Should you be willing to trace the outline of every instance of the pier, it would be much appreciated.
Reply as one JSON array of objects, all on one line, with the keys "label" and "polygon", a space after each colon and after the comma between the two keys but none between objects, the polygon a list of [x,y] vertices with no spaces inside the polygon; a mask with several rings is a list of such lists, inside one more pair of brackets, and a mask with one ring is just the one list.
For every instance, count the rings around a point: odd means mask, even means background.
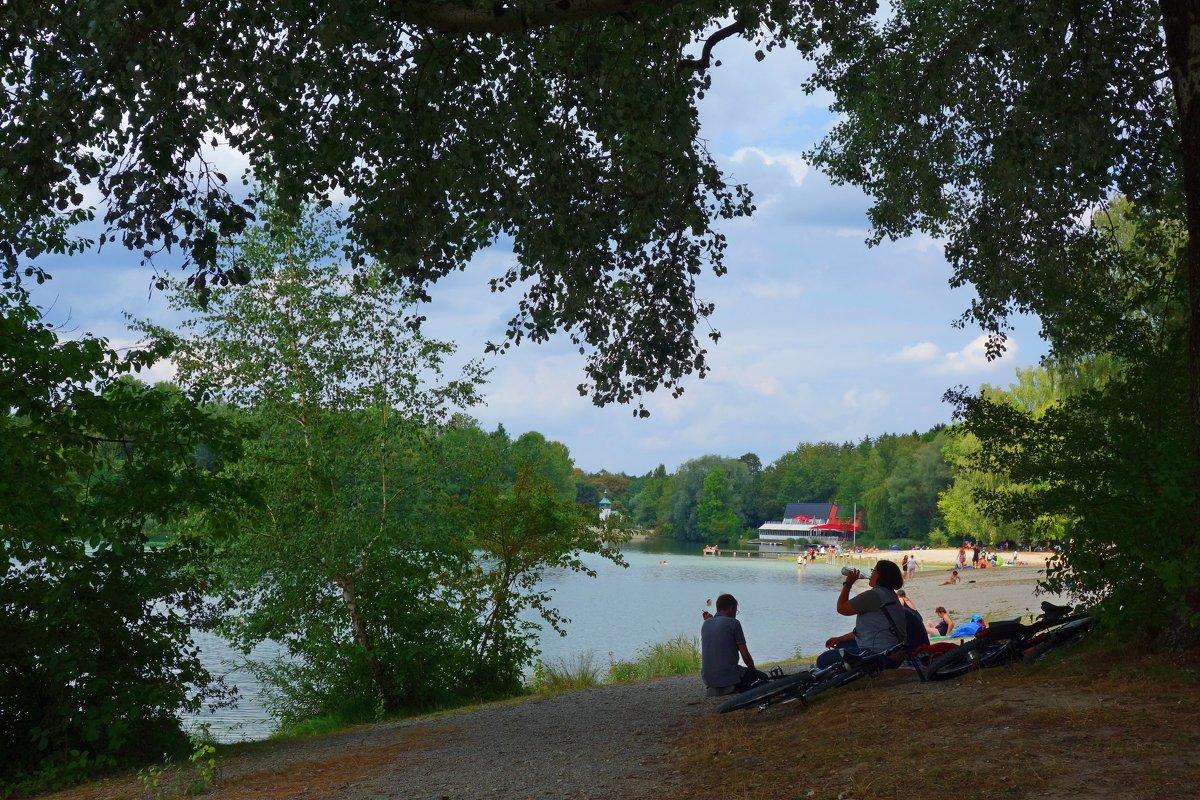
[{"label": "pier", "polygon": [[[807,551],[767,549],[760,550],[728,549],[721,548],[716,551],[704,551],[703,556],[728,557],[760,558],[774,560],[790,560],[794,562],[798,556],[807,555]],[[847,553],[842,554],[832,553],[819,554],[812,560],[834,565],[877,559],[881,556],[877,553]]]}]

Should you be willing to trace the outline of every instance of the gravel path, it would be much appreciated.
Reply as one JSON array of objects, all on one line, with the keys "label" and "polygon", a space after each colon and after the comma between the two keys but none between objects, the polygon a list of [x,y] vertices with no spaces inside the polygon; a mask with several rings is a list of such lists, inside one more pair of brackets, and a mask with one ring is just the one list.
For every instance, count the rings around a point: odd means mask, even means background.
[{"label": "gravel path", "polygon": [[518,798],[626,798],[636,800],[661,797],[679,785],[670,756],[686,722],[711,713],[716,701],[706,698],[697,675],[633,684],[608,686],[428,719],[367,726],[337,735],[301,742],[288,742],[224,762],[217,789],[206,796],[218,800],[250,798],[348,798],[352,800],[384,798],[514,800]]}]

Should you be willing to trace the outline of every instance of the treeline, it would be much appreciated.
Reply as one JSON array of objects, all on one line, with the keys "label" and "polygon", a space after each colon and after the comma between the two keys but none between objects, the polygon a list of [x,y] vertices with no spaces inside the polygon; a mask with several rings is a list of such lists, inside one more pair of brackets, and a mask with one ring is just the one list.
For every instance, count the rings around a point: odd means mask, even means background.
[{"label": "treeline", "polygon": [[[962,541],[1044,543],[1065,540],[1070,529],[1067,514],[1048,514],[1020,499],[1032,496],[1038,485],[981,463],[982,443],[972,428],[964,425],[939,425],[924,433],[886,434],[852,443],[802,443],[764,468],[754,452],[735,458],[709,454],[686,462],[672,474],[662,465],[642,476],[574,471],[578,502],[594,506],[606,491],[615,506],[637,528],[686,542],[732,542],[752,535],[763,522],[780,520],[789,502],[827,502],[839,505],[839,517],[849,522],[856,509],[861,516],[860,536],[864,542],[915,541],[939,546]],[[1118,365],[1109,357],[1094,357],[1067,365],[1055,362],[1016,371],[1014,382],[1004,388],[984,385],[978,395],[982,400],[1039,417],[1074,398],[1094,391],[1118,374]]]},{"label": "treeline", "polygon": [[835,502],[843,519],[849,520],[855,505],[864,517],[864,532],[879,538],[922,538],[939,524],[938,498],[951,482],[951,468],[942,456],[947,434],[941,426],[923,434],[887,434],[853,443],[803,443],[763,468],[757,454],[749,453],[736,458],[707,455],[684,463],[671,475],[662,467],[633,482],[625,502],[634,523],[683,541],[730,541],[767,521],[779,521],[788,502]]}]

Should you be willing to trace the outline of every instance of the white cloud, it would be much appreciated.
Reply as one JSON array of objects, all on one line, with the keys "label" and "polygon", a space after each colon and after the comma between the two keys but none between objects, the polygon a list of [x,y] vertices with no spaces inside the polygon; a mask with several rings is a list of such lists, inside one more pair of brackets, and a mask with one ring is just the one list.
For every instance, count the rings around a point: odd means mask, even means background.
[{"label": "white cloud", "polygon": [[932,342],[926,341],[914,345],[906,346],[892,356],[892,360],[904,363],[920,363],[933,361],[937,359],[941,351],[939,347]]},{"label": "white cloud", "polygon": [[865,228],[838,228],[833,233],[834,236],[840,238],[852,238],[861,241],[865,241],[870,235],[870,231]]},{"label": "white cloud", "polygon": [[[134,373],[134,377],[147,384],[153,385],[157,383],[167,381],[172,382],[176,381],[177,368],[173,361],[166,359],[155,362],[149,369]],[[110,347],[120,352],[142,349],[146,346],[144,342],[126,338],[113,338],[109,340]]]},{"label": "white cloud", "polygon": [[877,410],[886,406],[889,399],[887,394],[877,389],[871,389],[864,392],[859,386],[854,386],[843,394],[843,404],[850,409],[863,410]]},{"label": "white cloud", "polygon": [[999,358],[988,360],[986,344],[989,338],[987,334],[980,334],[959,351],[946,353],[941,361],[933,370],[939,374],[958,374],[994,371],[1004,362],[1007,368],[1019,351],[1018,343],[1012,337],[1007,340],[1004,354]]},{"label": "white cloud", "polygon": [[769,167],[779,166],[784,168],[789,175],[794,186],[800,187],[811,168],[799,152],[781,152],[773,155],[758,147],[743,147],[734,152],[729,160],[735,164],[745,164],[752,157]]}]

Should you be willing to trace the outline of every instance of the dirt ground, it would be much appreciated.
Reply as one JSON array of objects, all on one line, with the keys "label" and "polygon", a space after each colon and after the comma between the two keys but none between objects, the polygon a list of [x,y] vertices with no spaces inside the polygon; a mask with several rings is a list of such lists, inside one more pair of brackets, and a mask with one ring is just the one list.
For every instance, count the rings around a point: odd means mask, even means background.
[{"label": "dirt ground", "polygon": [[683,768],[683,786],[672,798],[738,798],[742,800],[954,797],[958,800],[981,798],[1195,798],[1200,780],[1200,657],[1133,655],[1126,646],[1102,649],[1077,648],[1046,658],[1041,663],[980,671],[955,682],[920,684],[912,674],[890,673],[817,697],[807,710],[799,704],[709,716],[687,733],[692,753]]},{"label": "dirt ground", "polygon": [[[941,797],[974,798],[1193,798],[1200,783],[1200,655],[1136,655],[1127,647],[1080,646],[1035,664],[980,671],[955,682],[922,684],[912,672],[892,672],[820,696],[806,709],[797,704],[719,715],[714,700],[703,697],[695,676],[587,690],[422,720],[366,726],[332,736],[223,751],[218,785],[204,796],[213,800],[261,798],[652,798],[656,800],[813,798],[819,800]],[[149,797],[131,775],[48,796],[58,800],[103,800]]]}]

